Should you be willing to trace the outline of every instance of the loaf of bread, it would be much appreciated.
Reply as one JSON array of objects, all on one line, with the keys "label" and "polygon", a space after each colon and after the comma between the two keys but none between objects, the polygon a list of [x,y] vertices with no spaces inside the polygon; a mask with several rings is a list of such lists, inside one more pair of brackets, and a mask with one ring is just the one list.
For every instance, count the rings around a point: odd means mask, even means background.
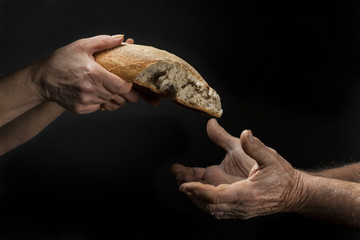
[{"label": "loaf of bread", "polygon": [[182,59],[171,53],[149,46],[123,43],[123,44],[115,48],[103,51],[94,55],[95,61],[103,67],[123,79],[133,83],[136,85],[149,90],[156,94],[167,97],[180,104],[191,109],[196,110],[211,116],[219,118],[222,114],[221,102],[218,94],[208,84],[196,70],[192,66]]}]

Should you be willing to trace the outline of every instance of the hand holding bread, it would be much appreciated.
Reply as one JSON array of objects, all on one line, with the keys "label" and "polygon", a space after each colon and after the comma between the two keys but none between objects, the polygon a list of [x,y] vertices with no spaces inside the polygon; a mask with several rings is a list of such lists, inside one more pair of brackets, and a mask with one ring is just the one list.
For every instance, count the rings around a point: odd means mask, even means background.
[{"label": "hand holding bread", "polygon": [[78,114],[90,113],[102,109],[113,111],[126,104],[126,102],[136,102],[139,98],[139,93],[132,88],[132,84],[113,74],[98,65],[94,60],[93,53],[115,47],[122,43],[124,38],[116,38],[106,35],[97,36],[78,40],[68,45],[58,49],[47,58],[34,64],[32,70],[34,77],[33,81],[37,87],[37,95],[40,101],[52,101],[57,103],[66,109]]},{"label": "hand holding bread", "polygon": [[171,53],[149,46],[123,43],[115,48],[110,49],[94,54],[95,61],[107,70],[116,75],[140,88],[145,89],[161,96],[168,97],[180,104],[191,109],[199,111],[214,117],[220,117],[222,113],[220,98],[214,89],[212,89],[197,71],[192,66],[182,59]]}]

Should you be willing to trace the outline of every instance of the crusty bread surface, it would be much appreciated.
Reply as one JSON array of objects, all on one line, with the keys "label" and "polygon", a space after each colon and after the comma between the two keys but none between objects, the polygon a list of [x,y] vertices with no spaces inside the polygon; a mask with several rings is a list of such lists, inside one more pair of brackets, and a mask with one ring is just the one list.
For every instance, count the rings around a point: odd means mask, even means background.
[{"label": "crusty bread surface", "polygon": [[221,102],[219,96],[193,67],[184,60],[173,54],[163,50],[149,46],[123,43],[118,47],[94,54],[95,61],[109,71],[126,80],[142,87],[148,89],[157,94],[171,98],[174,101],[188,108],[199,111],[211,116],[219,118],[222,114]]}]

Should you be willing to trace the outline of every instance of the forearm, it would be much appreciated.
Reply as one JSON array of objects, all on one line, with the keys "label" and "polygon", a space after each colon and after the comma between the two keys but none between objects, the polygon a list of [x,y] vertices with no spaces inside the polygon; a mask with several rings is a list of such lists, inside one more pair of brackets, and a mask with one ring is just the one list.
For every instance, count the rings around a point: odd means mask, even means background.
[{"label": "forearm", "polygon": [[329,178],[314,176],[303,174],[302,189],[301,187],[299,198],[301,200],[295,212],[312,217],[359,229],[360,229],[360,184],[358,183],[345,181]]},{"label": "forearm", "polygon": [[341,167],[326,169],[318,171],[309,171],[305,173],[307,173],[314,176],[319,176],[324,177],[337,179],[347,181],[356,182],[360,182],[360,163],[352,163],[354,164],[349,164]]},{"label": "forearm", "polygon": [[5,76],[0,78],[0,127],[11,121],[29,110],[40,104],[41,102],[36,91],[36,87],[33,81],[34,71],[34,65],[32,64],[15,71]]},{"label": "forearm", "polygon": [[46,102],[39,105],[15,119],[1,128],[0,129],[0,156],[34,137],[42,130],[65,111],[63,108],[57,104],[53,102]]}]

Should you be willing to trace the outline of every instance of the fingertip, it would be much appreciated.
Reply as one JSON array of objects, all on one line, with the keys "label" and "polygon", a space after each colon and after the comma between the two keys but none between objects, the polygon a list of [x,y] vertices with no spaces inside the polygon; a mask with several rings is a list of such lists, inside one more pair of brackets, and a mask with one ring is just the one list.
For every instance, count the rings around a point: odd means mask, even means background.
[{"label": "fingertip", "polygon": [[113,38],[117,40],[119,40],[119,41],[124,39],[124,34],[115,34],[117,35],[112,35]]},{"label": "fingertip", "polygon": [[123,94],[122,96],[128,101],[132,103],[135,103],[139,101],[140,97],[140,93],[136,90],[133,88],[131,88],[130,92],[127,94]]},{"label": "fingertip", "polygon": [[243,142],[244,141],[246,141],[251,144],[254,143],[255,139],[254,138],[253,133],[251,129],[245,129],[247,130],[243,130],[240,136],[240,140]]},{"label": "fingertip", "polygon": [[215,118],[211,118],[210,121],[209,119],[206,127],[208,135],[212,134],[211,133],[214,129],[215,128],[219,126],[219,125],[216,119]]},{"label": "fingertip", "polygon": [[185,184],[187,183],[184,183],[179,186],[179,191],[184,192],[186,191],[186,187]]},{"label": "fingertip", "polygon": [[120,88],[118,94],[129,94],[131,91],[133,87],[133,83],[127,81],[119,77],[121,80]]},{"label": "fingertip", "polygon": [[208,125],[213,125],[218,124],[217,120],[214,118],[212,118],[208,120]]},{"label": "fingertip", "polygon": [[119,37],[115,37],[108,35],[100,35],[96,36],[86,39],[87,43],[87,46],[86,46],[91,54],[91,55],[97,52],[104,51],[104,50],[113,48],[117,46],[123,42],[124,38],[123,36],[117,35]]},{"label": "fingertip", "polygon": [[180,185],[179,190],[181,192],[185,194],[189,197],[191,197],[195,194],[194,193],[190,191],[184,186],[182,186],[186,183],[184,183]]},{"label": "fingertip", "polygon": [[129,37],[126,41],[126,43],[130,44],[134,44],[134,39],[130,38]]},{"label": "fingertip", "polygon": [[215,118],[208,120],[207,128],[207,132],[208,136],[214,143],[227,151],[239,145],[239,139],[231,135],[219,124]]},{"label": "fingertip", "polygon": [[248,140],[250,143],[251,144],[253,144],[255,140],[254,141],[254,137],[252,131],[249,129],[247,134]]},{"label": "fingertip", "polygon": [[246,154],[250,156],[252,158],[260,165],[265,166],[269,164],[273,161],[273,156],[268,149],[265,144],[261,142],[258,138],[254,137],[252,131],[250,130],[245,130],[243,135],[245,136],[241,139],[242,146]]},{"label": "fingertip", "polygon": [[196,185],[197,182],[184,182],[186,183],[182,183],[179,188],[180,191],[185,192],[192,192],[193,190],[193,185]]},{"label": "fingertip", "polygon": [[176,164],[171,165],[169,171],[171,172],[169,173],[176,174],[178,172],[180,172],[178,171],[184,167],[184,166],[178,163],[174,163]]},{"label": "fingertip", "polygon": [[[254,143],[255,140],[252,131],[249,129],[247,129],[243,131],[240,136],[240,141],[242,145],[242,146],[246,153],[251,152],[252,147],[254,147],[257,145],[255,144]],[[253,145],[255,146],[250,146]]]}]

